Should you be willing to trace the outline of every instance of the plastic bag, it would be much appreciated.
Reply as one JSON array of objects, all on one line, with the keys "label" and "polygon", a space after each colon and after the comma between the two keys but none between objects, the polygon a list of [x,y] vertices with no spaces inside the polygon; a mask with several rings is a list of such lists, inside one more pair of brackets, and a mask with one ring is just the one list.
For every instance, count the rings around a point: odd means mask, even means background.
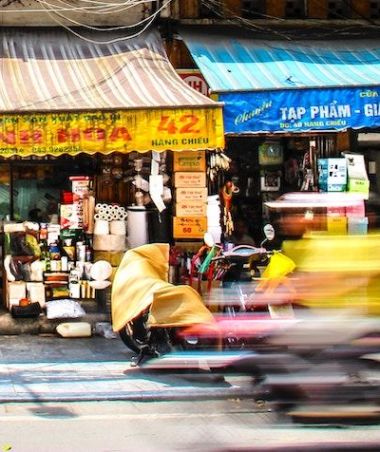
[{"label": "plastic bag", "polygon": [[114,339],[118,337],[118,335],[114,332],[110,323],[108,322],[97,322],[95,325],[95,334],[101,336],[105,337],[107,339]]},{"label": "plastic bag", "polygon": [[53,300],[46,303],[47,315],[47,319],[68,318],[78,318],[84,316],[86,313],[82,307],[77,301],[69,299],[62,299],[58,300]]}]

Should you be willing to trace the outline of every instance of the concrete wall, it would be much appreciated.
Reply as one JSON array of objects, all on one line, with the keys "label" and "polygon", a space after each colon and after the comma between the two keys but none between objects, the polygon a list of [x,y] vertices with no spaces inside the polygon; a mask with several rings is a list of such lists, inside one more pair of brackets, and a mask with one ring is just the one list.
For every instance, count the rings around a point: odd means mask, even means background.
[{"label": "concrete wall", "polygon": [[[104,6],[100,5],[103,10],[88,12],[82,9],[78,9],[70,11],[64,11],[60,10],[60,13],[68,18],[66,19],[57,15],[50,16],[47,12],[43,5],[34,0],[0,0],[0,25],[5,26],[54,26],[58,25],[54,18],[65,25],[76,26],[69,19],[80,23],[93,26],[124,25],[130,25],[138,22],[149,15],[151,6],[149,2],[144,4],[127,9],[118,8],[114,10],[111,9],[107,11]],[[78,0],[65,0],[69,7],[78,8],[93,6],[89,3]],[[54,7],[66,8],[63,2],[56,0],[45,0]],[[104,2],[111,3],[122,2],[122,0],[101,0]]]}]

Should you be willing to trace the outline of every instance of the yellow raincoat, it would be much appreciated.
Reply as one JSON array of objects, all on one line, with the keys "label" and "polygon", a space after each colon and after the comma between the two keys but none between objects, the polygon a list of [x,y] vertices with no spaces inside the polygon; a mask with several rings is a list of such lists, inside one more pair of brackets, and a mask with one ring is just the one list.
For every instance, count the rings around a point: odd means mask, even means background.
[{"label": "yellow raincoat", "polygon": [[192,287],[185,285],[175,286],[168,282],[169,258],[169,244],[148,244],[130,250],[126,252],[120,265],[116,272],[113,283],[111,304],[112,310],[112,322],[114,331],[119,331],[150,306],[150,312],[147,323],[151,326],[173,327],[204,323],[214,323],[213,316],[203,303],[201,296]]}]

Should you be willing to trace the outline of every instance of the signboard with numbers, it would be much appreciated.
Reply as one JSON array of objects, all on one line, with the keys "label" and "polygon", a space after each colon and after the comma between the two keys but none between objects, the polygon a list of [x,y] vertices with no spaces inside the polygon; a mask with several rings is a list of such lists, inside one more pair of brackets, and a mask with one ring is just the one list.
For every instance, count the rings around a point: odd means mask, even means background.
[{"label": "signboard with numbers", "polygon": [[185,151],[174,154],[173,161],[173,167],[174,171],[186,172],[187,171],[193,172],[196,171],[206,171],[206,157],[204,151]]},{"label": "signboard with numbers", "polygon": [[74,155],[84,152],[91,154],[96,153],[126,152],[137,151],[142,152],[171,150],[175,151],[212,149],[224,146],[224,134],[222,112],[221,108],[203,108],[195,109],[179,108],[177,109],[144,109],[140,110],[51,113],[7,114],[0,115],[0,156],[6,157],[16,155],[24,156],[35,155],[56,155],[67,154]]},{"label": "signboard with numbers", "polygon": [[185,201],[196,201],[207,202],[207,188],[205,187],[198,188],[196,187],[182,187],[180,188],[176,188],[175,194],[177,203]]},{"label": "signboard with numbers", "polygon": [[181,216],[206,216],[207,214],[207,203],[203,202],[195,201],[186,201],[178,202],[177,200],[176,207],[176,215]]},{"label": "signboard with numbers", "polygon": [[175,187],[196,187],[200,188],[206,186],[206,176],[205,172],[176,172],[174,176],[174,183]]},{"label": "signboard with numbers", "polygon": [[177,216],[173,218],[173,234],[174,238],[180,239],[181,238],[185,239],[194,238],[202,238],[207,230],[207,217],[181,217]]}]

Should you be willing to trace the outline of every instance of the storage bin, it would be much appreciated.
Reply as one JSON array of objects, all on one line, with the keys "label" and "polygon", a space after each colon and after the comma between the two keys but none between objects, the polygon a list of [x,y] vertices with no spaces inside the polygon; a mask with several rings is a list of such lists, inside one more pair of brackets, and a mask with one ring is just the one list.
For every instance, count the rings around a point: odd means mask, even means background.
[{"label": "storage bin", "polygon": [[368,218],[366,217],[348,217],[348,233],[351,234],[367,234],[368,232]]}]

